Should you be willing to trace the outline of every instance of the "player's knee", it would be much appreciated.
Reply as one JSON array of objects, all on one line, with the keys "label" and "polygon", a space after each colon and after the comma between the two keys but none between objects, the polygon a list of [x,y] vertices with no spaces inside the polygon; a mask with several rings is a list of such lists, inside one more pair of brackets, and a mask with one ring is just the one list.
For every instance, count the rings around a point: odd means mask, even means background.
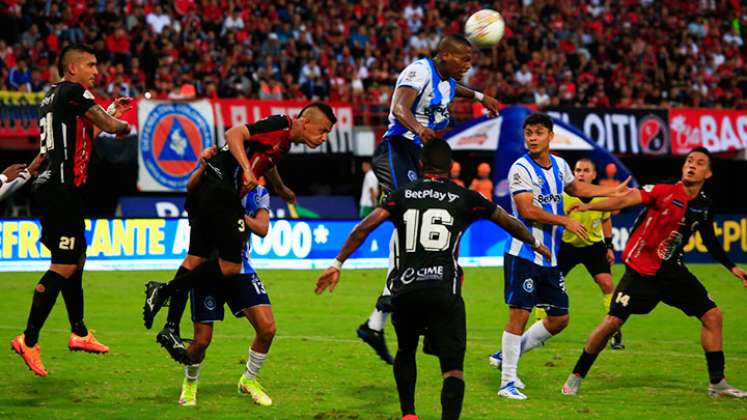
[{"label": "player's knee", "polygon": [[610,334],[615,332],[621,328],[624,322],[624,320],[615,316],[607,316],[604,321],[604,325],[605,329],[609,331]]},{"label": "player's knee", "polygon": [[45,285],[38,283],[35,288],[35,291],[38,293],[43,293],[47,290],[46,289]]},{"label": "player's knee", "polygon": [[228,261],[221,259],[219,259],[219,264],[221,272],[223,276],[228,276],[240,274],[241,270],[241,263],[237,263]]},{"label": "player's knee", "polygon": [[181,266],[189,270],[193,270],[196,268],[201,264],[206,261],[206,258],[201,257],[192,255],[187,255],[183,261]]},{"label": "player's knee", "polygon": [[443,373],[443,378],[445,379],[450,378],[454,378],[462,380],[464,380],[464,374],[463,370],[455,369],[453,369]]},{"label": "player's knee", "polygon": [[568,314],[560,316],[549,316],[546,318],[548,325],[548,331],[554,335],[558,333],[564,329],[569,325],[569,316]]},{"label": "player's knee", "polygon": [[274,338],[276,334],[277,329],[276,327],[276,323],[273,321],[267,324],[260,327],[257,333],[260,339],[265,342],[271,342]]},{"label": "player's knee", "polygon": [[723,321],[723,317],[722,313],[718,307],[714,307],[705,313],[701,319],[702,323],[707,327],[716,328],[721,327]]}]

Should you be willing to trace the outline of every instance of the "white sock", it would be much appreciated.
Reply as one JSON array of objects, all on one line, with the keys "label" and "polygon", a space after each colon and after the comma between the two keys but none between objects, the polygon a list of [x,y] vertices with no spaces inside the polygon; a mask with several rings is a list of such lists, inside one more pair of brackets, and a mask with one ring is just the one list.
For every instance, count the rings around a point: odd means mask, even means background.
[{"label": "white sock", "polygon": [[249,357],[246,364],[246,368],[243,376],[248,379],[254,379],[261,367],[267,357],[267,353],[260,353],[250,349],[249,353]]},{"label": "white sock", "polygon": [[501,349],[502,353],[502,361],[501,386],[505,385],[509,382],[515,381],[521,350],[521,336],[504,331],[502,337],[502,345]]},{"label": "white sock", "polygon": [[185,376],[188,381],[197,381],[199,377],[200,372],[201,364],[194,364],[192,365],[187,365],[185,368]]},{"label": "white sock", "polygon": [[543,320],[539,320],[532,325],[521,337],[521,354],[528,352],[535,348],[542,346],[552,335],[544,326]]},{"label": "white sock", "polygon": [[386,322],[389,315],[389,313],[380,311],[378,309],[374,309],[368,320],[368,327],[376,331],[383,331],[385,327]]}]

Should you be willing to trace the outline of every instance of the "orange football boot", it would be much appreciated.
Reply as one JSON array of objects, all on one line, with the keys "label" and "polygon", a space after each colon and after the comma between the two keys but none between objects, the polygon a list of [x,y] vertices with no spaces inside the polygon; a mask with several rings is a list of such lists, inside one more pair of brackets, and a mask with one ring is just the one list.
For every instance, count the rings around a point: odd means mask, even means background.
[{"label": "orange football boot", "polygon": [[70,336],[68,346],[71,351],[83,351],[91,353],[97,353],[101,354],[106,353],[110,350],[108,347],[98,342],[90,330],[85,337],[81,337],[73,333]]},{"label": "orange football boot", "polygon": [[22,357],[25,363],[31,371],[32,370],[36,375],[43,377],[49,375],[45,368],[41,359],[41,351],[38,343],[32,347],[25,346],[25,334],[21,334],[13,339],[11,343],[11,347],[18,355]]}]

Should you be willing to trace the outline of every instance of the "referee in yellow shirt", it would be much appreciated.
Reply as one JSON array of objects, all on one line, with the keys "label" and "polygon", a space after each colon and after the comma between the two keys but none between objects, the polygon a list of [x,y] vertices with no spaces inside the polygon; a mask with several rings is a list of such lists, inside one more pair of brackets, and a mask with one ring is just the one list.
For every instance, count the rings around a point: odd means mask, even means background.
[{"label": "referee in yellow shirt", "polygon": [[[604,309],[608,313],[614,287],[611,272],[611,266],[615,261],[612,243],[612,226],[609,212],[595,211],[568,213],[568,209],[574,204],[581,201],[586,202],[603,200],[606,198],[581,199],[563,193],[564,210],[567,216],[578,221],[585,227],[589,237],[585,240],[568,230],[564,230],[558,258],[558,266],[562,272],[564,277],[579,263],[584,265],[602,291]],[[584,183],[592,183],[597,175],[595,164],[589,158],[582,158],[575,163],[574,174],[576,181]],[[619,331],[613,337],[611,344],[612,349],[624,349],[622,335]]]}]

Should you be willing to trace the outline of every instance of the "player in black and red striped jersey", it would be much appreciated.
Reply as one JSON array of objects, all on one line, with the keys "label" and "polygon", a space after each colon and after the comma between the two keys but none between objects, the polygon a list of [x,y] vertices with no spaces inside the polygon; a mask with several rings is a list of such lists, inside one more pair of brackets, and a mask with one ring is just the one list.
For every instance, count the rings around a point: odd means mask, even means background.
[{"label": "player in black and red striped jersey", "polygon": [[713,225],[712,201],[701,191],[705,181],[711,177],[711,154],[703,147],[691,150],[683,164],[681,181],[673,184],[658,184],[634,190],[622,196],[575,206],[576,211],[594,210],[611,211],[641,204],[647,207],[637,220],[622,256],[627,269],[615,290],[609,313],[601,324],[592,332],[574,369],[562,389],[563,394],[575,395],[589,370],[609,339],[632,314],[647,314],[661,301],[701,320],[701,343],[705,354],[710,382],[708,392],[711,397],[724,396],[747,398],[747,393],[728,384],[725,379],[721,312],[698,279],[686,268],[682,260],[683,249],[695,231],[699,232],[709,253],[747,287],[747,272],[732,262],[716,238]]},{"label": "player in black and red striped jersey", "polygon": [[[295,203],[295,194],[283,182],[275,166],[288,151],[292,143],[304,144],[311,148],[317,148],[326,141],[336,119],[332,109],[324,103],[312,103],[301,110],[297,117],[293,118],[285,115],[274,115],[250,124],[236,126],[225,132],[226,146],[204,161],[205,168],[196,186],[188,192],[185,206],[189,215],[191,230],[188,254],[173,279],[167,284],[152,282],[146,283],[146,299],[143,310],[145,326],[150,329],[154,317],[166,300],[170,299],[167,323],[157,335],[157,340],[177,362],[185,363],[185,347],[179,335],[179,324],[186,305],[188,291],[192,288],[196,281],[209,282],[222,277],[238,275],[241,269],[241,253],[247,234],[241,197],[255,188],[260,177],[266,176],[283,199],[290,203]],[[215,250],[219,259],[209,259]]]},{"label": "player in black and red striped jersey", "polygon": [[122,135],[130,132],[130,125],[118,118],[131,108],[131,98],[119,98],[106,111],[98,104],[90,91],[98,74],[96,58],[92,50],[79,44],[62,49],[57,67],[63,78],[59,83],[53,84],[40,105],[40,143],[45,162],[34,185],[33,201],[39,213],[42,227],[41,242],[51,251],[51,266],[36,286],[26,330],[12,341],[12,347],[22,357],[29,368],[38,375],[46,377],[47,373],[42,362],[38,340],[39,332],[53,307],[59,293],[63,295],[72,331],[68,344],[69,349],[105,354],[109,349],[97,341],[83,323],[83,305],[82,274],[85,261],[86,242],[84,234],[84,207],[80,188],[86,183],[94,138],[102,131]]}]

